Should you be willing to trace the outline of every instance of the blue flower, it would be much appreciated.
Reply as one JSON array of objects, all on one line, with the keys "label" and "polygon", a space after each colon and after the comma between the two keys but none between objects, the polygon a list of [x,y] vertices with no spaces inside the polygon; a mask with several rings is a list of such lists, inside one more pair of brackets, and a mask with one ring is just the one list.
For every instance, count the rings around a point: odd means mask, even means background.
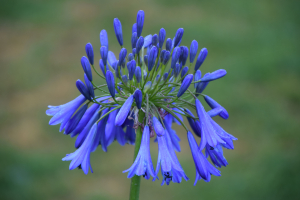
[{"label": "blue flower", "polygon": [[120,126],[123,124],[127,117],[129,113],[131,106],[133,102],[133,95],[131,95],[125,102],[121,108],[119,112],[116,117],[115,121],[115,125]]},{"label": "blue flower", "polygon": [[137,36],[140,37],[140,35],[141,35],[144,23],[144,19],[145,15],[143,10],[140,10],[139,12],[138,10],[136,23],[137,27]]},{"label": "blue flower", "polygon": [[73,116],[68,122],[65,127],[64,135],[65,134],[69,134],[74,130],[85,113],[88,107],[87,103],[86,105],[85,103]]},{"label": "blue flower", "polygon": [[106,46],[102,46],[100,49],[100,54],[104,64],[106,67],[107,64],[108,50]]},{"label": "blue flower", "polygon": [[195,68],[194,68],[196,72],[198,70],[204,61],[208,53],[207,49],[205,48],[201,49],[201,50],[198,56],[195,66]]},{"label": "blue flower", "polygon": [[217,167],[221,168],[223,166],[227,166],[228,164],[228,163],[223,154],[222,146],[220,144],[213,148],[208,145],[206,145],[205,152],[206,159],[209,156],[213,164]]},{"label": "blue flower", "polygon": [[89,79],[91,82],[92,80],[92,74],[90,64],[88,59],[84,56],[81,58],[81,64],[83,69],[85,73]]},{"label": "blue flower", "polygon": [[190,63],[193,63],[197,53],[198,49],[198,42],[195,40],[194,39],[191,43],[190,50]]},{"label": "blue flower", "polygon": [[90,157],[91,149],[97,130],[97,124],[94,124],[91,128],[88,135],[86,139],[79,149],[77,149],[74,153],[68,154],[66,154],[68,155],[61,160],[66,161],[70,161],[71,159],[71,162],[69,166],[69,169],[72,170],[78,167],[79,167],[83,170],[85,174],[88,174],[89,168],[93,174],[93,171],[90,162]]},{"label": "blue flower", "polygon": [[115,82],[113,73],[111,71],[107,71],[106,74],[106,80],[109,91],[112,97],[115,97]]},{"label": "blue flower", "polygon": [[183,95],[190,85],[193,79],[193,75],[192,74],[188,74],[190,75],[187,75],[184,79],[180,88],[177,94],[177,96],[178,98]]},{"label": "blue flower", "polygon": [[106,46],[107,49],[109,49],[108,37],[107,34],[106,30],[103,29],[100,33],[100,42],[101,46]]},{"label": "blue flower", "polygon": [[224,119],[228,119],[229,115],[225,108],[220,105],[220,104],[210,97],[206,95],[205,96],[204,98],[208,105],[213,109],[217,108],[221,108],[222,110],[219,114],[219,116],[223,118]]},{"label": "blue flower", "polygon": [[123,46],[123,39],[122,30],[122,26],[120,20],[117,18],[115,18],[114,21],[114,28],[115,34],[120,45],[121,46]]},{"label": "blue flower", "polygon": [[94,63],[94,55],[93,48],[91,44],[92,43],[87,43],[85,47],[86,53],[90,63],[93,65]]},{"label": "blue flower", "polygon": [[149,175],[152,175],[150,176],[155,177],[155,175],[151,158],[150,151],[150,135],[149,126],[146,125],[143,132],[142,139],[139,151],[137,156],[134,162],[130,168],[122,172],[124,173],[129,172],[127,177],[130,178],[131,178],[135,175],[141,176],[142,175],[147,179],[149,179]]}]

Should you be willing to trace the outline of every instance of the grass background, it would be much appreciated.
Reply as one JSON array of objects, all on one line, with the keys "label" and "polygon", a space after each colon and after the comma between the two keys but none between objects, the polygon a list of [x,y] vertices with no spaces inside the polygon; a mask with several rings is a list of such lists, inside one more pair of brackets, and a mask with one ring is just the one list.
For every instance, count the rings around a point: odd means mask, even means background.
[{"label": "grass background", "polygon": [[[60,161],[65,154],[74,151],[73,144],[75,140],[58,132],[58,127],[48,126],[49,117],[44,114],[48,105],[60,105],[79,95],[74,83],[78,78],[83,79],[83,74],[79,59],[85,54],[84,46],[88,41],[94,45],[96,64],[99,57],[99,32],[105,28],[109,34],[110,48],[116,53],[119,49],[113,30],[113,18],[118,17],[122,22],[125,46],[130,48],[131,26],[135,22],[137,10],[143,9],[146,15],[143,35],[158,33],[161,27],[166,28],[167,36],[173,38],[177,29],[181,27],[185,30],[182,44],[189,46],[193,38],[199,42],[199,47],[207,47],[209,54],[201,69],[203,73],[210,72],[220,68],[226,69],[228,73],[224,78],[209,84],[205,92],[225,107],[231,115],[228,120],[215,119],[223,128],[238,138],[234,151],[226,150],[225,155],[230,166],[221,169],[222,177],[213,177],[210,183],[200,182],[194,187],[195,170],[185,133],[181,128],[177,127],[177,132],[182,139],[182,152],[177,155],[190,181],[161,187],[159,181],[154,182],[142,180],[141,186],[140,199],[231,199],[300,199],[300,177],[299,173],[300,161],[299,154],[300,104],[300,50],[299,1],[259,0],[250,1],[226,0],[197,1],[193,0],[168,0],[122,1],[118,0],[102,1],[54,0],[50,1],[32,0],[2,0],[0,8],[0,159],[0,199],[18,200],[83,199],[91,200],[102,199],[128,199],[130,180],[121,172],[132,164],[133,146],[120,147],[117,143],[110,146],[106,154],[100,150],[92,154],[91,161],[94,170],[93,174],[84,175],[80,170],[68,171],[69,163]],[[157,147],[155,143],[151,147],[154,164],[157,157]]]}]

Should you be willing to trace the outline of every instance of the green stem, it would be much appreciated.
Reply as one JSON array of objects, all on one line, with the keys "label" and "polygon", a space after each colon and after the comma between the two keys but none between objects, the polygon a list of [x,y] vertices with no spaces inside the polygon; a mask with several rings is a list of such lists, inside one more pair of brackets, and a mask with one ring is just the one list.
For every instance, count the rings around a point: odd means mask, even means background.
[{"label": "green stem", "polygon": [[[138,200],[139,198],[139,194],[140,186],[141,176],[139,176],[135,175],[131,180],[130,195],[129,200]],[[140,125],[136,131],[136,137],[134,153],[134,160],[135,160],[140,148],[142,136],[142,129]],[[140,109],[138,119],[140,123],[143,123],[145,115],[145,113],[141,110]]]}]

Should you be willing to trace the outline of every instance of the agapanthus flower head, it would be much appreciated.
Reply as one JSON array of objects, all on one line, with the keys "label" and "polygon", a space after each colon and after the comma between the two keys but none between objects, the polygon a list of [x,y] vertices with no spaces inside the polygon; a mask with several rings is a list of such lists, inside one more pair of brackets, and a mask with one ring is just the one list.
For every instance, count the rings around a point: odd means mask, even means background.
[{"label": "agapanthus flower head", "polygon": [[[198,50],[198,41],[192,40],[190,48],[181,45],[184,29],[179,28],[173,39],[167,38],[164,49],[164,44],[167,34],[165,29],[161,28],[158,34],[141,35],[144,25],[144,11],[140,10],[137,15],[136,22],[132,25],[131,42],[131,48],[123,47],[123,39],[122,26],[120,20],[115,18],[113,22],[116,38],[122,50],[115,52],[109,51],[108,35],[104,29],[100,33],[100,57],[99,63],[101,74],[94,66],[94,50],[90,43],[86,44],[85,49],[86,56],[81,57],[81,64],[84,71],[84,82],[77,80],[76,85],[80,95],[68,103],[58,106],[50,106],[45,114],[53,116],[48,124],[53,125],[61,124],[60,131],[64,130],[64,134],[76,137],[75,146],[76,150],[62,159],[66,161],[71,161],[69,169],[81,168],[87,174],[91,167],[90,154],[101,148],[105,153],[115,140],[122,146],[127,144],[136,146],[136,156],[134,162],[130,168],[123,172],[128,172],[128,178],[135,176],[143,176],[146,180],[152,176],[154,180],[159,179],[159,171],[161,171],[162,179],[162,184],[180,183],[182,179],[189,180],[178,159],[175,152],[181,152],[180,144],[182,133],[177,133],[172,127],[173,122],[180,125],[186,130],[196,169],[196,182],[201,179],[211,181],[211,175],[220,176],[220,172],[215,167],[227,166],[228,163],[224,156],[223,148],[228,149],[234,149],[233,140],[238,140],[225,131],[212,118],[218,116],[226,120],[229,115],[225,108],[212,98],[202,93],[210,81],[220,79],[226,75],[226,71],[222,69],[202,75],[200,68],[207,56],[207,49],[202,47],[194,67],[192,67]],[[158,144],[158,157],[156,169],[153,168],[150,152],[150,137],[155,137]],[[91,64],[97,76],[102,79],[104,84],[98,86],[93,79]],[[199,99],[203,96],[205,101],[212,109],[207,112]],[[190,130],[197,136],[198,144]],[[190,63],[185,66],[189,55]],[[186,126],[187,121],[190,127]],[[174,36],[172,32],[170,36]]]}]

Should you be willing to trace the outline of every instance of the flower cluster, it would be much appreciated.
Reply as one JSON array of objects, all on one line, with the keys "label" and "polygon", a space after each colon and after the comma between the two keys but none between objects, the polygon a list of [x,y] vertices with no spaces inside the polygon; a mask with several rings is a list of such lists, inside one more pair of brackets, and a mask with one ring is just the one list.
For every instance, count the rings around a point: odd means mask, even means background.
[{"label": "flower cluster", "polygon": [[[180,152],[180,138],[172,128],[172,122],[183,126],[186,130],[188,139],[196,170],[195,185],[198,180],[210,181],[211,175],[220,176],[220,172],[217,168],[228,165],[223,153],[223,148],[234,149],[233,141],[237,139],[225,131],[211,118],[218,116],[226,120],[229,116],[225,108],[210,97],[202,93],[209,83],[226,75],[226,71],[222,69],[202,75],[199,69],[205,60],[208,52],[206,48],[202,48],[196,59],[199,44],[195,39],[191,43],[190,48],[180,45],[184,32],[183,28],[178,29],[173,39],[167,38],[165,29],[161,28],[158,34],[142,36],[144,21],[144,11],[140,10],[137,15],[136,23],[132,27],[131,48],[130,53],[123,46],[122,24],[116,17],[113,22],[116,37],[121,49],[119,53],[118,60],[113,52],[109,50],[108,36],[105,30],[100,31],[100,41],[101,45],[100,52],[101,57],[99,64],[102,74],[95,69],[94,62],[94,53],[92,45],[88,43],[85,48],[87,57],[81,57],[81,63],[84,73],[84,82],[78,79],[75,84],[81,94],[73,100],[63,105],[49,107],[45,114],[53,116],[48,124],[53,125],[61,124],[60,131],[64,130],[64,134],[73,137],[77,136],[75,144],[76,151],[65,156],[62,161],[71,161],[69,169],[81,168],[86,175],[92,168],[90,162],[90,154],[100,146],[104,152],[112,142],[117,141],[120,145],[131,144],[139,145],[139,150],[132,166],[123,172],[128,172],[128,179],[136,175],[149,179],[151,175],[153,180],[158,179],[160,169],[162,176],[162,184],[173,182],[180,183],[182,179],[188,179],[174,151]],[[158,158],[155,170],[153,166],[150,151],[150,138],[157,136],[154,141],[158,144]],[[105,80],[106,84],[97,85],[93,82],[92,68],[99,77]],[[207,113],[197,97],[203,97],[211,109]],[[183,115],[186,118],[194,134],[201,139],[198,145],[193,134],[184,123]],[[193,114],[188,108],[196,111],[197,115]],[[207,161],[209,156],[211,161]]]}]

